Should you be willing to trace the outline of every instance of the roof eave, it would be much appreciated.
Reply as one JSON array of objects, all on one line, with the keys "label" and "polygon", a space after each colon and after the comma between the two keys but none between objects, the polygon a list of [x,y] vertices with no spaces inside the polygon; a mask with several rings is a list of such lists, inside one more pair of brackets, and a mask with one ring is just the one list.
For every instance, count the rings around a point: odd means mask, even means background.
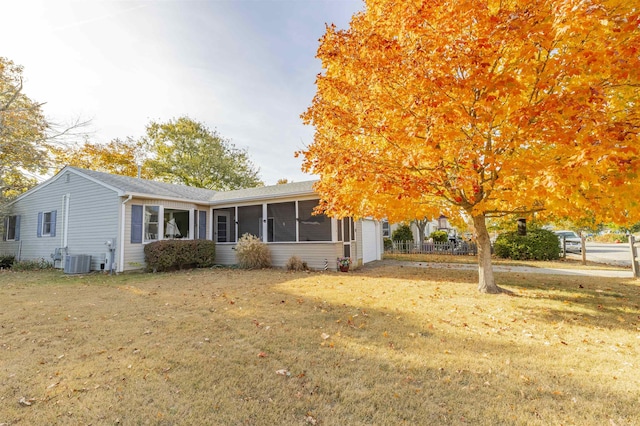
[{"label": "roof eave", "polygon": [[205,205],[209,205],[212,203],[207,200],[201,200],[184,198],[165,196],[160,195],[156,194],[152,194],[132,192],[123,192],[120,196],[124,197],[128,197],[130,196],[134,198],[156,200],[161,200],[181,202],[191,203]]},{"label": "roof eave", "polygon": [[316,192],[312,190],[306,190],[300,191],[279,194],[269,195],[260,195],[250,196],[238,198],[232,198],[224,200],[213,200],[209,202],[210,205],[223,204],[228,204],[241,203],[251,201],[266,200],[282,198],[290,197],[294,197],[307,195],[312,196],[319,196]]}]

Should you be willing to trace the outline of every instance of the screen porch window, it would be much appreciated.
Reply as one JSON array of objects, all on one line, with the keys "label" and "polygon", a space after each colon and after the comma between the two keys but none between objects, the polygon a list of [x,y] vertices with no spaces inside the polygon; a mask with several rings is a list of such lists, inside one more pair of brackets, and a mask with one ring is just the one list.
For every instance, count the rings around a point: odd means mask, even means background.
[{"label": "screen porch window", "polygon": [[292,242],[296,241],[296,215],[295,202],[286,202],[284,203],[275,203],[267,205],[267,232],[268,242]]},{"label": "screen porch window", "polygon": [[310,200],[306,201],[298,201],[298,208],[299,230],[299,241],[332,241],[331,228],[331,218],[323,214],[315,215],[313,213],[314,208],[318,205],[319,200]]},{"label": "screen porch window", "polygon": [[255,236],[259,238],[262,236],[262,205],[254,205],[250,206],[246,206],[238,207],[238,236],[241,237],[247,233]]}]

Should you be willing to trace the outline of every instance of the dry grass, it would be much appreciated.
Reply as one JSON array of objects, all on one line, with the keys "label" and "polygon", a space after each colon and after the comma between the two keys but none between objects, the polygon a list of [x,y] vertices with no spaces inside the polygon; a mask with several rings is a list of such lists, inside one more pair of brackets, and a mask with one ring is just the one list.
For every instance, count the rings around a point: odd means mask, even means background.
[{"label": "dry grass", "polygon": [[501,285],[514,291],[515,295],[486,296],[475,292],[476,272],[384,266],[347,273],[289,273],[279,270],[248,271],[220,269],[164,274],[65,276],[57,272],[0,273],[0,424],[73,424],[380,425],[410,424],[633,425],[640,419],[640,353],[640,286],[633,280],[512,274],[497,274]]}]

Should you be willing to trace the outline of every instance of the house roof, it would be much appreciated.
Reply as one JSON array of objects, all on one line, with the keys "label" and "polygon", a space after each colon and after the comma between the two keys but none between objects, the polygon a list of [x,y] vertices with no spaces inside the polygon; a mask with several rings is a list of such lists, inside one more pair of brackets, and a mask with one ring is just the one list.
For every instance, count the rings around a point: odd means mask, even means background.
[{"label": "house roof", "polygon": [[316,181],[307,181],[227,191],[218,191],[181,185],[172,184],[144,179],[107,173],[67,166],[65,169],[84,176],[117,191],[122,195],[131,195],[152,197],[190,200],[210,204],[229,202],[277,198],[286,196],[307,195],[315,193],[313,186]]},{"label": "house roof", "polygon": [[313,186],[316,181],[306,181],[260,187],[242,189],[215,193],[210,200],[213,203],[229,202],[275,198],[286,196],[306,195],[315,193]]},{"label": "house roof", "polygon": [[299,196],[315,194],[313,186],[316,181],[308,181],[243,189],[230,191],[219,191],[167,183],[96,171],[70,166],[66,166],[53,177],[17,197],[8,204],[12,204],[26,196],[50,184],[63,176],[65,171],[79,175],[114,191],[120,196],[133,196],[143,198],[153,198],[169,200],[179,200],[209,205],[266,199],[271,199],[292,196]]},{"label": "house roof", "polygon": [[181,185],[172,184],[144,179],[107,173],[67,166],[65,169],[90,178],[116,190],[123,195],[132,195],[191,200],[196,201],[208,202],[216,192],[212,190]]}]

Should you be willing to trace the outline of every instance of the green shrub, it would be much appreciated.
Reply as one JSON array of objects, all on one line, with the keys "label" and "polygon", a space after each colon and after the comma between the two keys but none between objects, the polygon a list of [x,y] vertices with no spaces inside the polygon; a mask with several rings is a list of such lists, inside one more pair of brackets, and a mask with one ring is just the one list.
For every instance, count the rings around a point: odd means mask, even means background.
[{"label": "green shrub", "polygon": [[304,271],[308,270],[308,266],[306,262],[302,261],[299,257],[294,255],[289,258],[286,266],[287,270],[292,271]]},{"label": "green shrub", "polygon": [[392,234],[392,240],[395,241],[413,241],[413,234],[409,225],[405,224],[404,224],[398,227]]},{"label": "green shrub", "polygon": [[519,235],[515,232],[510,232],[499,235],[494,245],[494,252],[498,257],[519,260],[557,260],[560,254],[559,239],[553,232],[542,229],[529,229],[526,236]]},{"label": "green shrub", "polygon": [[435,231],[430,234],[430,238],[435,242],[444,243],[448,242],[449,237],[447,231],[438,230],[436,231]]},{"label": "green shrub", "polygon": [[269,248],[257,237],[246,232],[238,241],[236,249],[239,266],[246,269],[254,269],[267,268],[271,266],[271,256]]},{"label": "green shrub", "polygon": [[17,271],[26,271],[45,270],[53,268],[53,264],[43,258],[32,260],[25,260],[14,262],[12,266],[12,270]]},{"label": "green shrub", "polygon": [[0,269],[6,269],[11,268],[15,261],[15,255],[0,255]]},{"label": "green shrub", "polygon": [[166,271],[194,267],[209,267],[214,265],[215,259],[215,242],[206,240],[162,240],[147,244],[144,248],[144,253],[148,271]]},{"label": "green shrub", "polygon": [[391,239],[385,237],[383,240],[383,247],[385,251],[391,250],[393,247],[393,243]]}]

